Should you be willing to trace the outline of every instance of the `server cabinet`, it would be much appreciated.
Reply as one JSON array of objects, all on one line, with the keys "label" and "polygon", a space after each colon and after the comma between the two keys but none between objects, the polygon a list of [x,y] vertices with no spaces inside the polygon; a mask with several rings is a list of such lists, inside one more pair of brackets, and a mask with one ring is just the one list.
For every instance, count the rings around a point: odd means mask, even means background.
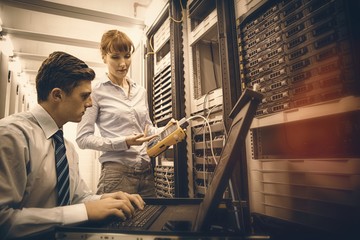
[{"label": "server cabinet", "polygon": [[[150,115],[154,122],[159,126],[164,126],[172,118],[179,120],[185,116],[184,95],[184,84],[182,38],[181,24],[182,14],[182,4],[178,1],[170,1],[166,5],[162,12],[147,33],[147,77],[149,93],[149,105],[151,110]],[[154,159],[156,187],[158,197],[183,197],[188,196],[186,148],[186,142],[180,142],[167,150]]]},{"label": "server cabinet", "polygon": [[353,1],[333,0],[300,0],[284,1],[252,1],[246,7],[241,1],[237,2],[238,15],[237,22],[241,81],[248,87],[257,88],[266,95],[259,108],[247,141],[247,147],[251,195],[251,209],[255,222],[264,229],[270,230],[280,235],[289,233],[294,236],[312,232],[348,234],[359,226],[356,222],[360,210],[359,197],[360,174],[358,145],[359,141],[360,92],[359,69],[359,30],[356,25],[359,21],[359,3]]}]

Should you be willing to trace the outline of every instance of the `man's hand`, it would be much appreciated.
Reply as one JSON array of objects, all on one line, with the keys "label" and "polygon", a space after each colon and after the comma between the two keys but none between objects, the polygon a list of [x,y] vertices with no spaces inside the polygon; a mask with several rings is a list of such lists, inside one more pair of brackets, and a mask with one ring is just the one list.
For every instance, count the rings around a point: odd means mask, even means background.
[{"label": "man's hand", "polygon": [[131,202],[134,206],[142,210],[144,207],[145,203],[139,194],[130,194],[125,192],[119,191],[117,192],[111,193],[107,193],[102,195],[101,199],[110,198],[112,198],[122,200],[127,200]]},{"label": "man's hand", "polygon": [[102,220],[110,216],[115,216],[125,220],[133,215],[134,209],[129,200],[122,200],[111,198],[104,198],[106,199],[102,199],[94,201],[90,201],[85,203],[86,211],[87,209],[88,219],[91,221],[95,221]]},{"label": "man's hand", "polygon": [[123,192],[119,191],[119,192],[103,194],[100,200],[86,202],[85,205],[88,215],[88,219],[92,221],[96,221],[104,219],[110,216],[115,216],[125,220],[128,218],[132,217],[135,211],[135,207],[143,210],[145,203],[139,194],[130,194]]}]

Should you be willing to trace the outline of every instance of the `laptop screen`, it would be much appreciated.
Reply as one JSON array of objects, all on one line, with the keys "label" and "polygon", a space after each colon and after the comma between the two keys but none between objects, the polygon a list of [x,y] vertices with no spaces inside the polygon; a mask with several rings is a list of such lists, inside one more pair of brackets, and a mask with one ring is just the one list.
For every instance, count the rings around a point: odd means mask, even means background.
[{"label": "laptop screen", "polygon": [[230,115],[233,120],[224,146],[222,150],[219,162],[215,169],[212,181],[208,187],[204,198],[200,206],[196,221],[193,230],[197,231],[209,229],[212,220],[211,216],[221,202],[223,194],[227,186],[235,165],[236,161],[246,161],[246,159],[241,159],[243,155],[241,152],[242,144],[245,144],[245,139],[256,111],[258,105],[262,98],[262,94],[246,89],[241,96],[235,105]]}]

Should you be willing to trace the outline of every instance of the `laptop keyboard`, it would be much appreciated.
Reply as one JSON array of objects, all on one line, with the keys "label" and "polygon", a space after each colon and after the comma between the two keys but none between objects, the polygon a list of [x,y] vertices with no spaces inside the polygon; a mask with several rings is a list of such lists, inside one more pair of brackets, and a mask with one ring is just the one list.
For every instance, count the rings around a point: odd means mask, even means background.
[{"label": "laptop keyboard", "polygon": [[145,205],[143,210],[136,210],[134,215],[132,218],[125,221],[115,221],[110,223],[108,227],[114,229],[137,229],[144,230],[150,227],[150,226],[156,219],[161,213],[164,210],[165,206],[159,205]]}]

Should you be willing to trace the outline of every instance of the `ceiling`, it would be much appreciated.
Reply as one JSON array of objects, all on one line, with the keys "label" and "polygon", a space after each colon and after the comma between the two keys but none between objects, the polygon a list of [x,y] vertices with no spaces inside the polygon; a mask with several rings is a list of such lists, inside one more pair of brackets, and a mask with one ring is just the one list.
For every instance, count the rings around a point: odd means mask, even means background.
[{"label": "ceiling", "polygon": [[110,29],[118,29],[127,33],[134,42],[135,46],[144,38],[144,34],[147,27],[146,20],[152,5],[158,4],[156,0],[55,0],[48,1],[33,0],[0,0],[0,20],[1,42],[7,42],[11,49],[8,55],[12,57],[13,66],[17,66],[17,71],[23,75],[30,85],[34,85],[34,79],[42,61],[53,51],[64,51],[74,55],[85,61],[88,65],[94,69],[99,77],[105,68],[100,55],[99,46],[99,42],[103,33]]}]

